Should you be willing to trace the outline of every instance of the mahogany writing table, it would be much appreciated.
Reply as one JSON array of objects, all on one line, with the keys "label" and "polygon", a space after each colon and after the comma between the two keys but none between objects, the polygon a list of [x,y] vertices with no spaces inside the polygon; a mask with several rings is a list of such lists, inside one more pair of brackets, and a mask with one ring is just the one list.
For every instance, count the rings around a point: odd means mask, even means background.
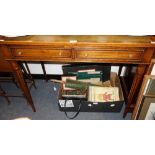
[{"label": "mahogany writing table", "polygon": [[3,37],[0,41],[0,51],[5,59],[9,62],[15,74],[19,84],[33,110],[36,111],[33,102],[31,95],[23,77],[22,72],[17,62],[20,61],[47,61],[55,63],[98,63],[123,64],[136,64],[137,68],[131,88],[129,94],[127,98],[127,102],[124,114],[128,112],[132,112],[135,99],[135,95],[138,90],[144,75],[147,71],[148,66],[154,56],[155,40],[153,36],[114,36],[92,35],[27,35],[29,36],[9,37]]}]

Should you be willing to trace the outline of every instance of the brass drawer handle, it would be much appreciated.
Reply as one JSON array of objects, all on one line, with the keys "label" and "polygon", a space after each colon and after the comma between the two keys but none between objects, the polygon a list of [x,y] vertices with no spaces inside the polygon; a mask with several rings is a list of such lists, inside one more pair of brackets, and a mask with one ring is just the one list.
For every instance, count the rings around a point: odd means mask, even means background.
[{"label": "brass drawer handle", "polygon": [[21,55],[22,53],[23,52],[18,52],[18,55]]},{"label": "brass drawer handle", "polygon": [[88,57],[88,53],[87,54],[86,52],[85,57]]},{"label": "brass drawer handle", "polygon": [[59,52],[59,56],[63,55],[62,54],[62,52]]},{"label": "brass drawer handle", "polygon": [[132,58],[134,56],[131,54],[129,54],[129,58]]}]

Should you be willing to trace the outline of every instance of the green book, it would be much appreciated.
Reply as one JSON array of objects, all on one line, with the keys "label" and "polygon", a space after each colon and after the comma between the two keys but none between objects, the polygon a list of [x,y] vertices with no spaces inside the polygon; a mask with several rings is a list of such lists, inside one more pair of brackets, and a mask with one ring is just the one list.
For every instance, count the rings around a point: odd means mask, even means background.
[{"label": "green book", "polygon": [[88,89],[88,86],[97,86],[95,84],[87,83],[88,82],[83,82],[75,80],[67,79],[65,85],[65,87],[75,89],[80,90],[84,92],[85,91]]},{"label": "green book", "polygon": [[93,73],[89,72],[70,72],[67,74],[72,75],[78,76],[77,77],[77,79],[81,80],[84,79],[97,78],[103,79],[102,78],[103,73],[100,71],[98,71]]},{"label": "green book", "polygon": [[77,75],[78,72],[68,72],[68,75]]},{"label": "green book", "polygon": [[82,82],[74,80],[68,79],[67,78],[65,85],[65,87],[75,89],[82,90],[86,90],[89,85],[89,83]]},{"label": "green book", "polygon": [[102,79],[102,72],[96,72],[92,73],[84,72],[78,72],[77,75],[77,79],[80,80],[85,79],[98,78]]}]

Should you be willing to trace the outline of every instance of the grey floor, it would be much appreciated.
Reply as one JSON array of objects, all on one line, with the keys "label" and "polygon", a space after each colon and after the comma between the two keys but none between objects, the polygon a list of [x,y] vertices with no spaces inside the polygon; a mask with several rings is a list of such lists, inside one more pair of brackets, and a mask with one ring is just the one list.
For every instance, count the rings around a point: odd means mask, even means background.
[{"label": "grey floor", "polygon": [[[66,116],[65,116],[64,112],[60,112],[58,106],[58,97],[57,92],[55,92],[53,88],[56,86],[52,84],[54,83],[48,82],[48,83],[43,80],[34,80],[36,81],[37,89],[32,88],[31,91],[32,96],[37,112],[32,112],[32,110],[30,106],[28,106],[26,100],[23,98],[10,98],[12,104],[8,105],[6,101],[3,97],[0,97],[0,119],[3,120],[10,120],[22,117],[28,117],[29,119],[36,120],[67,120]],[[105,113],[99,112],[101,113],[89,112],[82,112],[74,119],[81,120],[124,120],[123,117],[124,105],[120,113]],[[15,93],[21,94],[20,90],[13,84],[11,83],[1,83],[2,87],[10,94]],[[128,114],[125,120],[129,120],[132,114]],[[55,87],[58,89],[58,86]]]}]

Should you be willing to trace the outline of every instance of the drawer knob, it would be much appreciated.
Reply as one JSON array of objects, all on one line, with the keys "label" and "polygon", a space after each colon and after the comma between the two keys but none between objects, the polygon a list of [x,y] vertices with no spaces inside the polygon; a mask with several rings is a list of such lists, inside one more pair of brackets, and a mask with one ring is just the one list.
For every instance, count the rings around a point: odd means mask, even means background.
[{"label": "drawer knob", "polygon": [[18,52],[18,55],[21,55],[22,53],[23,52]]},{"label": "drawer knob", "polygon": [[132,54],[129,54],[129,58],[132,58]]},{"label": "drawer knob", "polygon": [[86,53],[85,56],[86,58],[88,55],[88,53]]},{"label": "drawer knob", "polygon": [[63,53],[59,52],[59,56],[63,55],[61,54]]}]

